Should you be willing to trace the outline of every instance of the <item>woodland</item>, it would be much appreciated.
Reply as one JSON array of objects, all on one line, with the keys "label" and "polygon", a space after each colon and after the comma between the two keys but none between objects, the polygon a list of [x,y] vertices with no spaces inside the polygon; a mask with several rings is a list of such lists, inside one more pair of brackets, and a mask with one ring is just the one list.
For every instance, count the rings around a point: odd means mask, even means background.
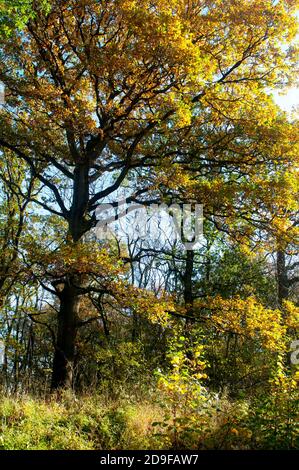
[{"label": "woodland", "polygon": [[[2,89],[0,115],[0,450],[174,449],[214,450],[299,449],[299,205],[299,111],[283,112],[273,97],[297,85],[299,69],[299,0],[0,0],[0,81]],[[176,207],[179,211],[201,205],[201,234],[197,243],[188,243],[167,230],[176,217],[173,209],[155,231],[150,223],[142,235],[138,217],[118,203],[125,198],[128,207],[142,208],[150,222],[152,207]],[[98,229],[107,205],[117,212],[114,230],[107,219],[104,231]]]}]

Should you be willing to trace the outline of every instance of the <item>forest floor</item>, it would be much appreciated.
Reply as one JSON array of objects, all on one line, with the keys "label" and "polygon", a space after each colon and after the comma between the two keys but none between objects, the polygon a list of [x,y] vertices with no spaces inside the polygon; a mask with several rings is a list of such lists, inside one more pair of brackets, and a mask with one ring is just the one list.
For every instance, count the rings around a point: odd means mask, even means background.
[{"label": "forest floor", "polygon": [[249,419],[251,409],[247,401],[231,402],[225,396],[217,402],[208,401],[201,410],[193,411],[192,415],[182,416],[175,421],[171,413],[176,413],[176,409],[170,409],[152,400],[134,400],[126,398],[111,401],[100,395],[86,395],[77,397],[70,393],[66,393],[59,397],[36,398],[27,396],[1,398],[0,404],[0,449],[7,450],[93,450],[111,450],[186,449],[232,449],[299,448],[298,424],[289,421],[283,415],[280,423],[277,417],[265,419],[254,411],[254,420]]}]

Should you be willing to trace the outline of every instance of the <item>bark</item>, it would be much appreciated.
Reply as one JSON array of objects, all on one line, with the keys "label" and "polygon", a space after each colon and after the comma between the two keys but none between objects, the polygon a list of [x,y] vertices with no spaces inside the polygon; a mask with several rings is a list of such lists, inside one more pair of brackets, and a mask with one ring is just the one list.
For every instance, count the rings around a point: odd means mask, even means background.
[{"label": "bark", "polygon": [[[184,302],[186,310],[186,315],[192,317],[194,313],[194,306],[193,283],[194,259],[194,251],[187,249],[185,270],[183,278],[184,290]],[[189,338],[189,344],[191,345],[193,344],[192,333],[192,327],[194,324],[194,318],[186,318],[186,324],[185,322],[184,332],[185,336]],[[187,356],[189,360],[193,360],[193,354],[191,348],[187,352]]]},{"label": "bark", "polygon": [[75,169],[74,174],[73,197],[72,206],[69,217],[69,232],[70,236],[74,242],[80,241],[80,239],[91,227],[86,217],[88,211],[89,193],[89,168],[88,164],[78,164]]},{"label": "bark", "polygon": [[284,300],[288,298],[289,294],[289,290],[288,273],[286,264],[286,260],[284,251],[280,250],[277,253],[277,280],[278,298],[278,302],[280,306],[282,305],[283,301]]},{"label": "bark", "polygon": [[[51,387],[53,391],[60,388],[68,388],[73,387],[74,366],[75,356],[76,338],[78,330],[79,309],[82,283],[79,275],[66,276],[62,290],[58,294],[60,301],[60,308],[58,318],[57,336],[53,362],[52,379]],[[88,212],[89,190],[89,166],[88,162],[78,162],[74,171],[73,196],[71,209],[68,216],[69,232],[69,237],[73,242],[80,243],[80,239],[91,227],[90,222],[86,216]]]},{"label": "bark", "polygon": [[80,298],[80,291],[77,286],[72,285],[75,279],[70,279],[70,282],[65,284],[62,291],[59,296],[60,298],[60,309],[58,319],[57,338],[53,362],[52,382],[51,387],[53,391],[60,388],[69,388],[73,386],[73,380],[76,338],[78,329],[78,321]]},{"label": "bark", "polygon": [[[193,279],[194,259],[194,251],[190,250],[187,250],[185,270],[183,279],[184,291],[184,301],[186,309],[186,314],[192,316],[193,314],[193,305],[194,301],[193,290],[193,284],[192,277]],[[193,320],[189,320],[187,321],[191,321]]]}]

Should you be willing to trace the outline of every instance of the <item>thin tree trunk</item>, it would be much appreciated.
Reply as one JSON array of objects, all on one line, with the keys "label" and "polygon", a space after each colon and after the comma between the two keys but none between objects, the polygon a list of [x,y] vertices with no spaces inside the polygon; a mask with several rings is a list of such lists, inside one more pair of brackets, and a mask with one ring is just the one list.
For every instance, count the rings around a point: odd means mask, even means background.
[{"label": "thin tree trunk", "polygon": [[280,306],[282,305],[283,301],[287,299],[289,295],[289,289],[288,276],[286,264],[285,253],[283,250],[278,250],[277,253],[277,280],[278,298],[278,302]]},{"label": "thin tree trunk", "polygon": [[[193,282],[192,277],[193,279],[194,261],[194,251],[187,249],[185,270],[183,279],[184,291],[184,301],[186,309],[186,314],[192,316],[193,314],[193,305],[194,301],[193,290]],[[192,322],[192,319],[188,319],[187,322]]]}]

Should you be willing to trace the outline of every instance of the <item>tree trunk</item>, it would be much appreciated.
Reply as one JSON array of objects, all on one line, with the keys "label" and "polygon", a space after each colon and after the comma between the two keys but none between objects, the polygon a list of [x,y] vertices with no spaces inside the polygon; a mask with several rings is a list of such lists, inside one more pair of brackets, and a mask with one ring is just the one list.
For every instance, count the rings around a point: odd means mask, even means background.
[{"label": "tree trunk", "polygon": [[[73,386],[73,379],[75,352],[75,345],[78,326],[80,299],[82,292],[82,280],[79,275],[67,275],[63,282],[63,288],[59,290],[59,282],[56,289],[60,300],[60,309],[58,317],[58,323],[56,344],[53,363],[52,380],[51,389],[55,390],[59,388],[68,388]],[[89,165],[88,161],[84,160],[77,163],[74,172],[74,176],[72,205],[68,215],[69,237],[74,243],[80,244],[80,240],[85,233],[90,229],[92,225],[91,221],[85,218],[88,212],[89,190]]]},{"label": "tree trunk", "polygon": [[[193,279],[194,261],[194,251],[187,249],[185,270],[183,278],[184,296],[184,301],[186,309],[186,314],[192,316],[193,314],[193,305],[194,301],[193,292],[193,282],[192,277]],[[192,319],[188,319],[187,322],[192,322]]]},{"label": "tree trunk", "polygon": [[[53,391],[59,388],[68,388],[73,386],[73,374],[75,354],[75,345],[78,325],[80,298],[82,294],[81,289],[81,282],[80,275],[67,275],[63,283],[63,288],[58,293],[60,301],[60,309],[58,317],[58,321],[57,336],[54,355],[51,387]],[[74,172],[74,177],[72,205],[68,215],[69,232],[69,236],[72,241],[76,243],[80,241],[81,237],[91,228],[90,222],[86,220],[89,197],[89,165],[87,161],[77,163]],[[58,284],[56,290],[58,291],[59,286]]]},{"label": "tree trunk", "polygon": [[78,319],[80,299],[79,287],[72,285],[73,278],[69,282],[65,284],[61,293],[60,294],[60,309],[58,319],[57,338],[53,362],[52,381],[51,386],[52,390],[56,390],[60,388],[69,388],[73,386],[73,375],[75,352],[75,345],[78,326]]},{"label": "tree trunk", "polygon": [[286,264],[285,253],[283,250],[278,250],[277,253],[277,280],[278,298],[278,302],[281,307],[284,300],[288,299],[289,293],[289,289],[288,276]]}]

